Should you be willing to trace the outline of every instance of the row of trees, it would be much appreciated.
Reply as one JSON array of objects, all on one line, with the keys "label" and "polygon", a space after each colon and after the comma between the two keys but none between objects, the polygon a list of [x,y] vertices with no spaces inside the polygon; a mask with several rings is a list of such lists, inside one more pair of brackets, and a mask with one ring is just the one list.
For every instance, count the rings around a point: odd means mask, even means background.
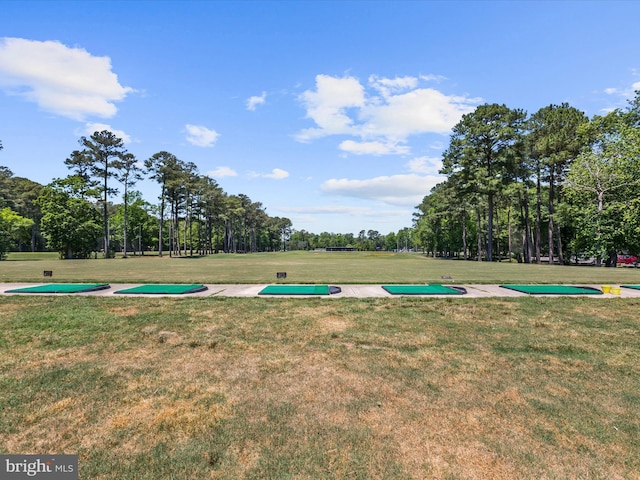
[{"label": "row of trees", "polygon": [[[103,256],[112,256],[115,251],[121,251],[125,256],[151,250],[177,255],[207,254],[213,252],[247,252],[285,250],[310,250],[329,247],[353,247],[359,250],[410,250],[415,248],[412,228],[407,228],[384,235],[375,230],[361,231],[357,234],[311,233],[304,230],[294,231],[288,218],[270,217],[260,202],[254,202],[245,194],[227,195],[213,178],[199,174],[195,164],[182,161],[169,152],[160,151],[141,163],[125,149],[122,141],[109,131],[102,131],[80,139],[81,149],[73,151],[64,163],[71,172],[66,178],[57,179],[46,186],[16,176],[7,167],[0,167],[0,253],[12,249],[37,251],[48,248],[59,252],[61,258],[87,258],[101,251]],[[146,202],[134,187],[145,175],[161,186],[158,205]],[[121,193],[121,203],[113,203],[112,198]]]},{"label": "row of trees", "polygon": [[446,181],[436,186],[417,208],[414,222],[416,243],[435,255],[450,255],[489,260],[516,257],[525,262],[543,261],[565,263],[583,256],[614,265],[618,252],[640,253],[640,91],[627,107],[588,119],[584,113],[567,104],[546,106],[530,116],[522,110],[496,104],[486,104],[463,116],[451,134],[449,146],[443,155],[442,174],[446,175]]},{"label": "row of trees", "polygon": [[[566,263],[582,257],[594,258],[596,263],[614,264],[617,253],[640,253],[640,91],[627,107],[591,118],[568,104],[546,106],[529,117],[525,111],[488,103],[463,116],[451,134],[449,148],[444,152],[442,173],[447,179],[432,190],[417,207],[413,227],[383,236],[375,230],[361,231],[358,235],[293,231],[290,219],[268,216],[263,205],[244,195],[227,195],[212,178],[199,174],[195,164],[183,161],[163,150],[140,163],[114,134],[106,130],[80,139],[81,149],[73,152],[65,162],[72,174],[44,187],[27,179],[16,177],[5,167],[0,167],[0,258],[11,247],[39,250],[46,246],[59,252],[62,258],[85,258],[100,249],[106,257],[121,249],[124,255],[152,249],[172,255],[203,254],[220,251],[241,252],[350,246],[363,250],[411,250],[418,247],[435,255],[492,260],[515,257],[524,262]],[[148,204],[134,188],[145,175],[159,183],[161,191],[158,205]],[[112,203],[110,199],[122,192],[121,204]]]},{"label": "row of trees", "polygon": [[[21,246],[29,242],[35,247],[38,240],[34,226],[35,222],[31,218],[37,215],[34,201],[38,194],[37,184],[23,178],[12,178],[13,174],[8,168],[0,166],[0,260],[4,259],[7,251],[14,245]],[[0,150],[4,149],[0,140]]]},{"label": "row of trees", "polygon": [[409,228],[404,228],[396,233],[392,232],[384,236],[375,230],[360,230],[359,235],[323,232],[319,234],[312,233],[305,230],[295,231],[291,235],[289,243],[289,249],[294,250],[311,250],[332,247],[352,247],[362,251],[375,251],[379,250],[394,251],[409,251],[414,249],[415,245],[413,241],[413,229]]},{"label": "row of trees", "polygon": [[[141,164],[124,146],[122,140],[109,131],[101,131],[80,139],[81,149],[73,151],[65,163],[72,173],[65,178],[56,180],[44,187],[28,180],[16,177],[5,167],[0,167],[0,235],[4,240],[4,247],[0,244],[0,252],[5,252],[11,244],[23,249],[30,235],[32,251],[46,246],[60,253],[61,258],[87,258],[101,250],[103,256],[110,257],[118,249],[126,257],[128,253],[152,249],[174,255],[207,254],[221,250],[227,252],[250,252],[283,249],[291,233],[292,224],[288,218],[269,217],[260,202],[254,202],[246,195],[228,195],[212,178],[199,174],[195,164],[183,161],[167,151],[158,152]],[[157,206],[144,201],[135,186],[145,175],[159,183],[161,192]],[[116,205],[110,200],[121,192],[122,203]]]}]

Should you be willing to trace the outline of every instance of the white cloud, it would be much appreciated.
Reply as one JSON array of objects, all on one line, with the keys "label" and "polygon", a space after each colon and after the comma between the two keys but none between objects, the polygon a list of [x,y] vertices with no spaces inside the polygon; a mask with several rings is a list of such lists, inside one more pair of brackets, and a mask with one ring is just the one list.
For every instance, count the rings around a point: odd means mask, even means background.
[{"label": "white cloud", "polygon": [[350,213],[359,215],[372,210],[368,207],[358,207],[339,205],[331,205],[327,206],[299,207],[280,207],[279,209],[286,212],[296,213],[319,214],[339,214]]},{"label": "white cloud", "polygon": [[110,119],[117,111],[114,102],[121,101],[134,89],[120,85],[117,75],[111,71],[111,61],[109,57],[97,57],[78,47],[72,48],[56,41],[37,41],[19,38],[0,38],[0,86],[10,94],[19,95],[36,104],[43,110],[81,121],[91,115]]},{"label": "white cloud", "polygon": [[370,217],[407,215],[407,210],[392,209],[394,210],[369,207],[349,206],[339,205],[341,206],[329,205],[330,206],[306,207],[280,207],[279,210],[288,213],[315,215],[347,215],[357,217]]},{"label": "white cloud", "polygon": [[407,146],[388,143],[383,143],[378,141],[368,142],[358,142],[351,140],[342,141],[339,146],[340,150],[357,155],[373,155],[402,154],[402,155],[410,153],[410,148]]},{"label": "white cloud", "polygon": [[465,97],[455,96],[448,96],[434,89],[428,88],[426,89],[415,89],[406,93],[388,97],[385,104],[379,105],[370,104],[362,110],[361,115],[365,120],[362,130],[364,134],[375,135],[380,135],[388,138],[403,139],[410,135],[432,132],[437,133],[448,133],[464,114],[473,111],[475,107],[471,105],[471,100]]},{"label": "white cloud", "polygon": [[307,118],[313,120],[316,126],[302,130],[296,137],[299,141],[306,142],[319,138],[334,135],[346,135],[356,138],[339,143],[342,150],[357,154],[369,153],[378,154],[408,154],[408,147],[402,146],[409,136],[427,133],[448,133],[464,114],[472,111],[481,99],[464,96],[448,95],[432,88],[420,88],[420,82],[426,78],[430,80],[436,77],[408,77],[385,78],[373,75],[369,77],[368,90],[354,77],[334,77],[327,75],[317,75],[315,90],[307,90],[299,98],[306,111]]},{"label": "white cloud", "polygon": [[403,175],[382,176],[366,180],[332,179],[325,181],[321,186],[321,190],[325,193],[356,198],[382,201],[388,204],[414,206],[420,203],[434,185],[443,181],[443,177],[434,175],[403,174]]},{"label": "white cloud", "polygon": [[265,179],[266,178],[278,180],[283,179],[289,177],[289,173],[286,171],[278,168],[274,168],[271,173],[263,175]]},{"label": "white cloud", "polygon": [[257,106],[260,105],[264,105],[266,101],[266,96],[267,96],[266,92],[263,91],[261,95],[262,96],[253,96],[248,99],[246,103],[246,108],[251,111],[255,111]]},{"label": "white cloud", "polygon": [[237,172],[229,167],[225,166],[220,166],[215,169],[208,172],[207,171],[207,175],[213,178],[233,177],[237,176]]},{"label": "white cloud", "polygon": [[429,74],[425,75],[420,75],[420,79],[424,81],[432,81],[439,82],[443,81],[447,79],[445,76],[433,74]]},{"label": "white cloud", "polygon": [[[635,97],[635,91],[640,90],[640,80],[622,88],[610,87],[606,88],[602,91],[606,94],[611,96],[613,98],[609,102],[610,104],[600,109],[601,114],[607,114],[617,109],[624,109],[627,105],[627,101]],[[632,68],[632,74],[637,77],[638,73]]]},{"label": "white cloud", "polygon": [[424,157],[418,157],[411,160],[406,164],[410,172],[417,173],[434,175],[438,175],[439,171],[442,167],[442,160],[439,158],[435,158],[423,156]]},{"label": "white cloud", "polygon": [[91,136],[96,132],[109,131],[122,140],[124,144],[128,144],[132,142],[130,135],[123,131],[112,128],[111,126],[107,124],[90,122],[85,125],[84,130],[79,134],[82,136]]},{"label": "white cloud", "polygon": [[249,172],[249,178],[264,178],[276,180],[281,180],[289,177],[289,172],[286,171],[279,168],[275,168],[269,173],[265,173]]},{"label": "white cloud", "polygon": [[319,128],[312,128],[304,130],[296,137],[300,141],[307,141],[328,135],[353,133],[353,121],[347,113],[347,109],[365,106],[364,89],[358,80],[353,77],[338,78],[325,75],[316,75],[316,91],[306,91],[300,96],[300,100],[307,110],[307,117],[313,120]]},{"label": "white cloud", "polygon": [[418,86],[418,78],[406,76],[404,77],[397,77],[392,79],[371,75],[369,78],[369,84],[381,93],[385,98],[389,96],[393,93],[414,89]]},{"label": "white cloud", "polygon": [[187,134],[187,141],[195,146],[204,147],[209,147],[213,146],[218,139],[219,135],[216,131],[203,126],[187,124],[185,127]]}]

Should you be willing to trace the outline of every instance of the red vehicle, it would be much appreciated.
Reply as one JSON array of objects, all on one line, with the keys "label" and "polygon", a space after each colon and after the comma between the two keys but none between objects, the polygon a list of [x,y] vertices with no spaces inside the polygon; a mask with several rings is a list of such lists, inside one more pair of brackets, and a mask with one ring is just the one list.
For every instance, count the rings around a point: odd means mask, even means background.
[{"label": "red vehicle", "polygon": [[628,265],[635,265],[638,263],[638,259],[636,256],[630,255],[618,255],[617,258],[617,264]]}]

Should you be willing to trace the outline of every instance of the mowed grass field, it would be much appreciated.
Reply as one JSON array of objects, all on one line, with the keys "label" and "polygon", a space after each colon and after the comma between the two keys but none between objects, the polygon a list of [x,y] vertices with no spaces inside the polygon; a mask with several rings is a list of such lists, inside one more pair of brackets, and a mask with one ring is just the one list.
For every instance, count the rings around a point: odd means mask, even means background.
[{"label": "mowed grass field", "polygon": [[507,263],[493,263],[429,258],[419,254],[375,252],[303,252],[297,251],[240,255],[236,254],[222,254],[199,257],[160,257],[149,255],[114,259],[58,260],[56,254],[10,253],[7,261],[0,262],[0,282],[42,282],[44,270],[53,271],[53,276],[45,281],[63,282],[150,283],[203,283],[207,284],[268,283],[276,282],[276,272],[287,272],[287,283],[343,283],[350,284],[391,283],[546,283],[640,283],[640,268],[605,268]]},{"label": "mowed grass field", "polygon": [[482,299],[295,299],[179,298],[0,297],[0,453],[78,453],[81,479],[344,479],[392,479],[637,478],[640,471],[640,330],[638,301],[565,298]]},{"label": "mowed grass field", "polygon": [[[561,479],[634,479],[640,471],[640,300],[583,298],[449,299],[399,298],[354,299],[228,298],[138,298],[67,296],[0,296],[0,453],[78,453],[81,479],[155,480],[160,479]],[[81,265],[102,264],[115,275],[119,266],[156,265],[135,274],[140,281],[211,282],[216,274],[206,268],[229,272],[226,282],[275,281],[275,271],[283,270],[311,276],[324,258],[294,253],[183,259],[122,259],[79,262],[15,260],[0,263],[2,274],[14,281],[18,271],[7,274],[4,266],[35,264],[35,277],[51,262],[55,281],[66,267],[69,281],[117,281],[110,277],[93,277],[99,269],[84,274]],[[365,283],[392,282],[393,269],[417,276],[397,282],[442,282],[441,275],[452,275],[455,281],[511,282],[505,271],[563,272],[565,267],[494,265],[428,259],[413,255],[362,255],[330,257],[370,273]],[[327,264],[313,281],[335,282],[349,277],[349,272]],[[636,269],[575,268],[576,272],[613,275],[636,275]],[[595,276],[577,283],[626,283],[632,280]],[[527,273],[530,282],[550,283],[549,274]],[[198,278],[175,266],[190,263]],[[286,280],[300,281],[293,273]]]}]

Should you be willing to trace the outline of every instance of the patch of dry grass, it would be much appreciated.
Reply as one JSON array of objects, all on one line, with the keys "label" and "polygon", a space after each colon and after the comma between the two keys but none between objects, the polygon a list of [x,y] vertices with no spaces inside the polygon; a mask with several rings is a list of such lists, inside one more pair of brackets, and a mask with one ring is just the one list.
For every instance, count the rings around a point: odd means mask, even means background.
[{"label": "patch of dry grass", "polygon": [[81,477],[96,479],[214,478],[360,478],[364,479],[415,478],[507,479],[520,478],[637,478],[640,423],[636,412],[640,401],[640,335],[636,301],[621,300],[611,303],[568,298],[504,300],[345,299],[329,302],[304,299],[147,299],[10,297],[0,299],[0,408],[0,452],[80,453]]}]

